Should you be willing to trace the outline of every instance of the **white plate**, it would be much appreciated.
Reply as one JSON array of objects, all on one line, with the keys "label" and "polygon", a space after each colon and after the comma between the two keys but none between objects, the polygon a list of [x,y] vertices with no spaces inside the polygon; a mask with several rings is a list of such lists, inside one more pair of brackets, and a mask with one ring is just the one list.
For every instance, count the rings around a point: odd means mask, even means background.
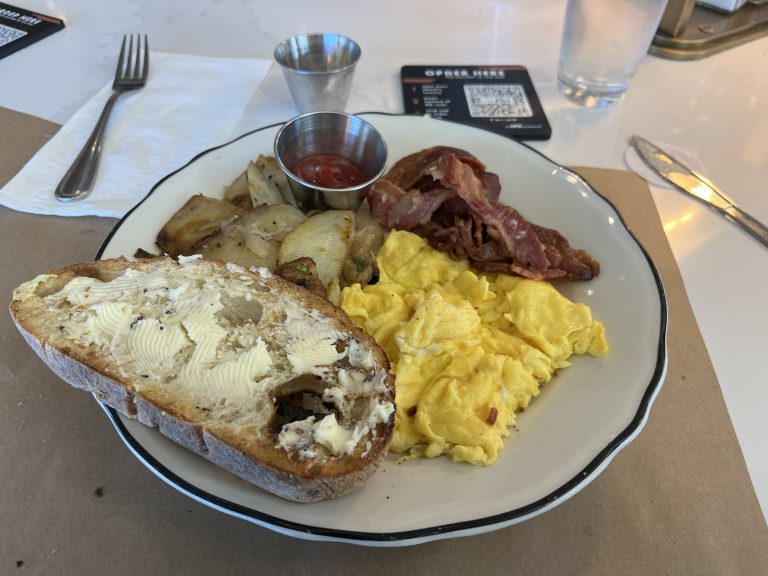
[{"label": "white plate", "polygon": [[[615,454],[640,432],[666,372],[666,304],[662,284],[651,259],[627,228],[617,210],[584,180],[524,145],[489,132],[456,124],[420,117],[363,114],[382,133],[388,143],[391,161],[428,146],[447,145],[469,150],[501,177],[502,201],[514,207],[533,222],[561,231],[575,247],[586,249],[601,263],[601,276],[589,282],[557,284],[569,298],[588,304],[605,327],[613,351],[605,358],[577,357],[573,366],[560,372],[521,416],[497,463],[487,469],[452,463],[443,458],[399,463],[390,455],[369,483],[357,492],[332,501],[309,504],[295,504],[263,492],[166,439],[158,432],[105,408],[120,435],[137,457],[163,480],[202,503],[285,534],[307,539],[344,541],[377,546],[402,546],[443,538],[478,534],[514,524],[546,511],[577,493],[603,470]],[[166,220],[193,194],[217,195],[260,153],[270,154],[278,125],[254,131],[220,147],[206,151],[156,185],[146,198],[116,226],[99,253],[100,258],[132,255],[139,247],[156,252],[155,236]]]}]

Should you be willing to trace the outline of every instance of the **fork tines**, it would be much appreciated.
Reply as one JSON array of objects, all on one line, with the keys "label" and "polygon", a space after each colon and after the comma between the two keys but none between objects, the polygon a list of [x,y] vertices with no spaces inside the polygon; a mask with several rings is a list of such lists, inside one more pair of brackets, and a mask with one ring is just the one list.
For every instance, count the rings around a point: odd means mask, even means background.
[{"label": "fork tines", "polygon": [[149,70],[149,58],[148,39],[147,34],[143,35],[143,43],[141,34],[135,34],[135,50],[134,47],[134,34],[124,35],[122,43],[115,74],[115,88],[119,85],[125,86],[130,83],[145,83]]}]

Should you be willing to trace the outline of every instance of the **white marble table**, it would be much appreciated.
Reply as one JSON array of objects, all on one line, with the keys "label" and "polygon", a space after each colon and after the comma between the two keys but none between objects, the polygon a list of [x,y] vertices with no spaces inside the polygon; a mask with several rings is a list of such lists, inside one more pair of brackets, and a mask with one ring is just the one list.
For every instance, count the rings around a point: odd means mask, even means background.
[{"label": "white marble table", "polygon": [[[103,2],[84,0],[17,0],[17,4],[66,19],[67,29],[0,62],[0,105],[62,123],[111,79],[121,36],[128,32],[147,32],[154,50],[217,56],[270,58],[275,45],[288,36],[303,32],[338,31],[357,39],[363,50],[348,111],[403,111],[398,80],[401,64],[521,64],[528,67],[554,131],[550,141],[531,144],[560,164],[624,168],[628,137],[635,132],[653,141],[684,148],[725,191],[757,218],[768,221],[768,37],[699,61],[679,62],[646,56],[624,103],[612,110],[584,110],[563,100],[556,89],[556,70],[565,1],[511,0],[453,0],[365,2],[330,0],[320,5],[314,1],[274,2],[235,0],[192,0],[185,2],[130,0]],[[677,191],[653,187],[653,195],[721,385],[763,512],[768,512],[768,420],[764,416],[768,395],[765,357],[768,352],[768,310],[765,293],[768,282],[768,250],[753,239]],[[286,119],[295,113],[278,70],[273,70],[264,82],[254,85],[260,101],[241,119],[240,132]]]}]

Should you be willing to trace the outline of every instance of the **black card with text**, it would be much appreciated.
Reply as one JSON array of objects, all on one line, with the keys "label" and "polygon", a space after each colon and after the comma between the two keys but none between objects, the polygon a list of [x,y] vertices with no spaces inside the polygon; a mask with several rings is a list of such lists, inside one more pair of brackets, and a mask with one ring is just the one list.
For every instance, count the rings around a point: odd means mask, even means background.
[{"label": "black card with text", "polygon": [[0,2],[0,59],[7,56],[64,28],[63,20],[6,4]]},{"label": "black card with text", "polygon": [[551,128],[526,68],[522,66],[500,66],[472,65],[450,66],[446,65],[424,66],[407,65],[402,67],[401,74],[405,110],[406,114],[423,115],[473,125],[519,140],[548,140],[551,136]]}]

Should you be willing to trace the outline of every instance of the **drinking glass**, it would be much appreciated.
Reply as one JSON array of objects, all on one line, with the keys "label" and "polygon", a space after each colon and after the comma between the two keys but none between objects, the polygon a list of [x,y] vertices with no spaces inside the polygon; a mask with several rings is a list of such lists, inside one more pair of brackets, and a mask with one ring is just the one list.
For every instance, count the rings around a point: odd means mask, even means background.
[{"label": "drinking glass", "polygon": [[561,93],[574,102],[589,108],[600,108],[614,105],[621,101],[630,84],[639,63],[648,50],[667,4],[667,0],[568,0],[558,70],[558,83]]}]

